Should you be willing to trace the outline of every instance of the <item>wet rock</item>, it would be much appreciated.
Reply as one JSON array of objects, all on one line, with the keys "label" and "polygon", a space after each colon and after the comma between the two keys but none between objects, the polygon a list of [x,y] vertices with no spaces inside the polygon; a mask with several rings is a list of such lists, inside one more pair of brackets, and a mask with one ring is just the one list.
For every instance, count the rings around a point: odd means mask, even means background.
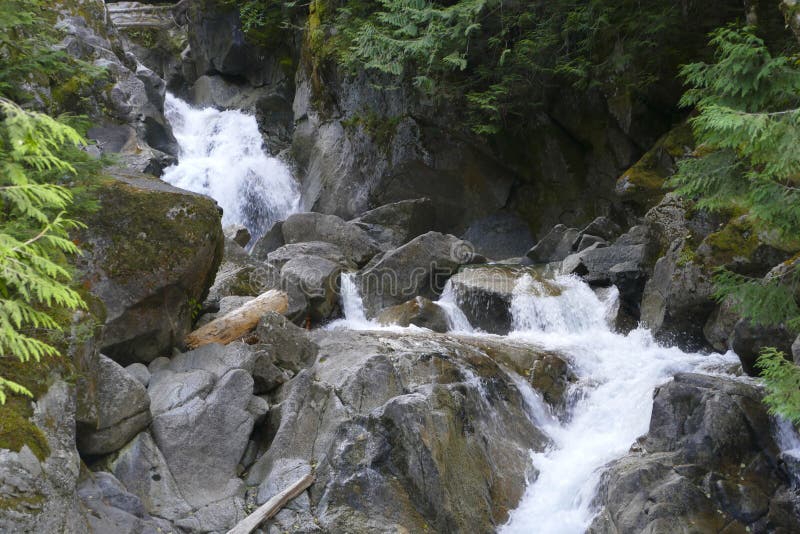
[{"label": "wet rock", "polygon": [[736,325],[740,318],[733,299],[729,297],[725,299],[715,307],[703,328],[703,334],[706,340],[711,346],[715,350],[719,352],[725,352],[730,349],[730,342]]},{"label": "wet rock", "polygon": [[138,433],[147,427],[151,419],[149,408],[150,402],[145,386],[114,361],[101,355],[98,364],[95,380],[97,391],[98,420],[96,428],[82,426],[78,432],[78,447],[83,455],[95,455],[106,454],[119,449]]},{"label": "wet rock", "polygon": [[368,265],[358,273],[357,280],[363,300],[369,316],[374,316],[382,309],[405,302],[412,297],[421,296],[433,300],[437,299],[447,281],[458,269],[462,265],[481,262],[483,258],[476,254],[472,245],[453,236],[434,232],[429,232],[414,239],[401,247],[386,253]]},{"label": "wet rock", "polygon": [[[322,530],[337,531],[391,530],[480,531],[491,530],[502,523],[523,492],[528,465],[527,450],[544,446],[543,435],[529,422],[517,383],[480,348],[448,336],[333,331],[315,331],[311,338],[321,347],[318,362],[285,385],[268,417],[275,434],[267,451],[251,468],[247,483],[259,485],[257,503],[263,502],[278,491],[277,479],[294,480],[316,464],[316,480],[308,496],[271,523],[275,525],[305,524],[315,521]],[[528,349],[525,364],[529,369],[540,355]],[[505,351],[498,341],[492,347],[499,353]]]},{"label": "wet rock", "polygon": [[785,494],[789,479],[778,459],[779,450],[771,436],[770,420],[756,387],[732,379],[691,374],[678,374],[674,380],[656,390],[650,429],[642,441],[643,454],[633,453],[615,462],[605,474],[596,501],[605,508],[592,525],[590,532],[720,531],[791,532],[800,528],[800,521],[794,513],[784,513],[792,507]]},{"label": "wet rock", "polygon": [[498,260],[523,257],[534,243],[534,239],[526,222],[516,215],[506,212],[500,212],[472,223],[463,235],[463,239],[473,243],[478,253],[492,259]]},{"label": "wet rock", "polygon": [[402,304],[385,309],[378,314],[377,321],[384,325],[394,325],[406,327],[412,325],[443,333],[448,331],[449,327],[447,316],[443,309],[430,300],[423,297],[416,297],[416,298]]},{"label": "wet rock", "polygon": [[250,241],[251,237],[250,232],[244,226],[238,225],[232,225],[234,226],[229,226],[223,229],[225,237],[231,240],[242,248],[246,247]]},{"label": "wet rock", "polygon": [[359,217],[351,221],[365,229],[369,235],[375,239],[383,250],[390,250],[406,243],[418,236],[435,229],[436,223],[436,214],[432,201],[427,198],[418,198],[420,199],[407,200],[384,205],[364,213]]},{"label": "wet rock", "polygon": [[569,368],[569,364],[564,359],[554,355],[545,354],[541,359],[534,362],[530,372],[530,382],[534,389],[542,394],[545,401],[556,409],[564,409],[567,403],[567,396],[569,385],[575,381],[575,376]]},{"label": "wet rock", "polygon": [[192,303],[202,302],[222,258],[223,240],[218,209],[215,203],[207,197],[188,193],[154,179],[124,177],[100,185],[96,194],[101,208],[83,218],[88,227],[75,235],[85,253],[78,258],[80,279],[93,295],[102,301],[107,310],[102,352],[123,365],[139,362],[147,362],[170,351],[173,346],[180,344],[191,328],[193,308]]},{"label": "wet rock", "polygon": [[358,265],[363,265],[373,257],[379,250],[378,244],[357,224],[345,221],[335,216],[316,213],[301,213],[291,215],[282,225],[283,236],[287,244],[321,241],[333,244],[339,247],[346,257]]},{"label": "wet rock", "polygon": [[517,269],[491,266],[464,269],[450,279],[456,302],[467,318],[472,326],[489,333],[504,335],[508,333],[512,327],[511,304],[514,290],[522,273]]},{"label": "wet rock", "polygon": [[657,338],[677,345],[687,350],[695,350],[703,348],[706,344],[702,329],[715,307],[713,296],[713,283],[710,272],[687,256],[688,245],[685,240],[676,240],[665,255],[656,262],[652,278],[646,283],[641,308],[641,319],[654,333]]},{"label": "wet rock", "polygon": [[557,225],[547,234],[532,248],[527,252],[527,257],[535,263],[549,263],[563,260],[573,252],[573,245],[580,234],[579,230],[572,228],[568,228],[562,224]]}]

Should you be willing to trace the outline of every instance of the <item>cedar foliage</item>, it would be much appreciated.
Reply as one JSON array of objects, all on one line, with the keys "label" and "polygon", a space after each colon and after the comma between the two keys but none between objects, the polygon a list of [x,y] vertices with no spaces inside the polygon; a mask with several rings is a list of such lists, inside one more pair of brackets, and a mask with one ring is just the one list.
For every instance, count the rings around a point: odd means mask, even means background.
[{"label": "cedar foliage", "polygon": [[[745,212],[756,228],[789,242],[795,241],[800,233],[800,128],[800,64],[796,56],[773,55],[753,27],[728,26],[713,32],[710,43],[716,50],[716,62],[688,64],[681,71],[689,87],[682,100],[683,105],[697,108],[697,114],[690,121],[699,144],[696,156],[680,162],[678,172],[668,185],[677,187],[677,193],[696,199],[698,206],[712,210],[734,210]],[[800,309],[795,297],[800,275],[797,271],[798,262],[787,262],[784,274],[763,279],[744,276],[722,269],[715,274],[715,296],[720,300],[731,297],[739,313],[755,325],[784,325],[791,331],[800,331]],[[772,348],[766,348],[758,360],[769,393],[765,399],[772,411],[786,416],[796,422],[800,422],[800,368],[785,360],[785,354]]]},{"label": "cedar foliage", "polygon": [[[55,118],[27,107],[35,102],[36,88],[50,86],[78,76],[90,78],[96,71],[73,60],[55,47],[58,37],[47,10],[47,3],[40,0],[9,0],[0,3],[0,349],[0,357],[17,359],[26,362],[58,354],[57,349],[43,340],[42,332],[62,330],[63,326],[56,318],[55,310],[84,308],[85,304],[79,294],[70,287],[71,273],[65,257],[78,253],[78,249],[68,236],[68,231],[81,225],[68,217],[67,212],[73,201],[73,192],[67,187],[79,172],[92,174],[98,168],[79,147],[85,142],[74,126],[75,120],[68,117]],[[8,392],[31,396],[31,391],[7,378],[0,377],[0,405],[5,403]]]}]

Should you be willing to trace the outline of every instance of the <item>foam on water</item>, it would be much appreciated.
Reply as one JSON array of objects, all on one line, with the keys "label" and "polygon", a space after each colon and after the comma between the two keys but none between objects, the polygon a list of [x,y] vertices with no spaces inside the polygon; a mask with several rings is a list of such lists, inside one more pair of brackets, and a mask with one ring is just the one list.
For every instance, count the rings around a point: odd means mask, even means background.
[{"label": "foam on water", "polygon": [[165,116],[170,123],[180,148],[179,162],[165,170],[162,179],[174,186],[213,197],[223,209],[223,225],[240,224],[250,230],[252,244],[277,221],[296,211],[299,205],[299,192],[296,182],[287,166],[278,159],[267,155],[264,150],[263,141],[254,116],[237,111],[219,111],[211,108],[197,109],[168,93],[165,103]]},{"label": "foam on water", "polygon": [[676,348],[666,348],[657,344],[647,330],[638,329],[625,336],[613,332],[608,323],[609,311],[617,304],[618,292],[609,290],[602,298],[579,279],[569,276],[556,277],[556,283],[562,288],[559,295],[549,296],[536,280],[525,274],[516,287],[512,303],[514,330],[510,337],[565,354],[579,379],[581,391],[566,422],[555,424],[546,420],[543,428],[553,442],[544,452],[532,454],[532,462],[539,475],[529,484],[518,508],[512,512],[508,523],[501,528],[503,533],[575,534],[585,532],[597,512],[591,504],[604,467],[609,462],[625,454],[636,439],[647,431],[652,409],[652,395],[655,388],[669,380],[677,372],[707,370],[724,363],[735,363],[738,359],[732,354],[711,356],[685,353]]}]

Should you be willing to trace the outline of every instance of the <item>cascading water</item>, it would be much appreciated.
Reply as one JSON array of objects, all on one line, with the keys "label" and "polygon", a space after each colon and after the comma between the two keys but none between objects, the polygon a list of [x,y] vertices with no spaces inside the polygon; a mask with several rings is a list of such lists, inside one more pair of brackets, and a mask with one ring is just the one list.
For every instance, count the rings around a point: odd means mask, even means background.
[{"label": "cascading water", "polygon": [[165,103],[165,116],[170,123],[180,147],[179,162],[165,170],[162,179],[171,184],[187,190],[208,195],[216,200],[223,210],[223,225],[240,224],[250,231],[252,244],[275,223],[298,209],[299,195],[297,184],[287,166],[279,160],[265,154],[261,135],[254,117],[238,111],[219,111],[212,108],[196,109],[168,93]]},{"label": "cascading water", "polygon": [[655,388],[669,380],[677,372],[710,370],[717,366],[739,362],[733,354],[711,356],[685,353],[678,349],[660,347],[646,330],[638,329],[625,336],[613,332],[608,323],[608,312],[616,305],[617,291],[608,291],[603,300],[583,282],[572,276],[556,277],[562,293],[552,296],[538,289],[536,281],[526,274],[519,280],[512,302],[514,330],[510,336],[565,355],[579,379],[576,399],[565,422],[542,426],[552,443],[544,452],[532,454],[532,462],[539,475],[529,485],[518,508],[511,513],[509,521],[500,531],[509,534],[515,533],[564,534],[585,532],[596,513],[592,502],[604,465],[626,453],[636,438],[647,431],[652,408],[652,395]]}]

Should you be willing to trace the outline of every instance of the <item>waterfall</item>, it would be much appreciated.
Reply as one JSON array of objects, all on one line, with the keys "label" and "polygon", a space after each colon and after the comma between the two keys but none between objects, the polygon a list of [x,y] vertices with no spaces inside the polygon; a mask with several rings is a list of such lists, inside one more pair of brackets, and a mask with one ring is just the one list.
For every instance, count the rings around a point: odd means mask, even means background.
[{"label": "waterfall", "polygon": [[267,231],[272,225],[298,209],[299,195],[297,184],[287,166],[279,160],[264,153],[263,141],[254,116],[237,111],[219,111],[211,108],[197,109],[168,93],[165,103],[165,116],[170,123],[180,148],[179,162],[165,170],[162,179],[175,186],[212,197],[223,208],[223,225],[239,224],[249,229],[252,244]]},{"label": "waterfall", "polygon": [[578,378],[580,391],[567,419],[557,424],[548,423],[544,428],[552,443],[544,452],[531,454],[538,476],[528,486],[518,508],[512,512],[508,523],[501,528],[502,533],[576,534],[585,532],[597,512],[591,504],[604,467],[609,462],[624,455],[637,438],[648,431],[654,389],[681,371],[703,371],[724,363],[737,363],[736,355],[706,355],[685,353],[676,348],[666,348],[657,344],[647,330],[638,329],[625,336],[613,332],[608,323],[609,310],[617,306],[617,292],[613,290],[600,297],[576,277],[562,275],[555,280],[561,290],[559,295],[549,296],[537,286],[537,282],[527,275],[520,278],[514,292],[512,310],[514,330],[509,336],[565,355]]},{"label": "waterfall", "polygon": [[473,333],[475,332],[464,312],[459,308],[451,281],[448,280],[440,297],[436,303],[445,313],[447,318],[449,330],[455,333]]},{"label": "waterfall", "polygon": [[340,278],[341,282],[341,292],[340,299],[345,321],[350,327],[370,325],[370,321],[367,320],[363,302],[357,285],[355,281],[355,273],[342,273]]}]

